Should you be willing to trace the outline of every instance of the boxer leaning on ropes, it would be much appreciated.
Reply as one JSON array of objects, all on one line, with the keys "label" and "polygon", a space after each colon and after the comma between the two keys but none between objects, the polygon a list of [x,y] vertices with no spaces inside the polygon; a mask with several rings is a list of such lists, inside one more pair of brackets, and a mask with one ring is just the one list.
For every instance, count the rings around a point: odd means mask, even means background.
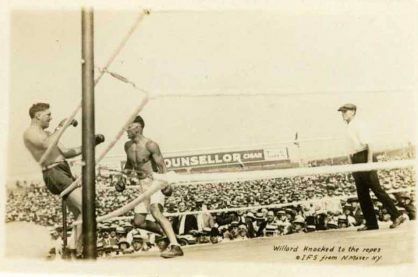
[{"label": "boxer leaning on ropes", "polygon": [[[52,119],[50,109],[50,105],[46,103],[37,103],[32,105],[28,112],[31,119],[31,124],[25,131],[23,135],[25,145],[36,161],[39,162],[46,151],[54,142],[60,134],[59,130],[63,127],[66,120],[62,120],[53,133],[46,130],[49,126]],[[53,195],[58,195],[75,181],[68,163],[66,159],[72,158],[81,154],[81,147],[71,148],[65,148],[60,144],[52,145],[52,150],[41,165],[42,167],[43,178],[47,188]],[[73,214],[76,220],[81,220],[82,199],[81,188],[77,187],[66,195],[67,200],[66,202],[69,209]],[[76,257],[82,258],[82,225],[78,225],[73,228],[69,242],[68,248],[70,253]],[[104,141],[104,136],[99,134],[95,136],[96,146]],[[77,121],[73,120],[70,125],[77,126]]]}]

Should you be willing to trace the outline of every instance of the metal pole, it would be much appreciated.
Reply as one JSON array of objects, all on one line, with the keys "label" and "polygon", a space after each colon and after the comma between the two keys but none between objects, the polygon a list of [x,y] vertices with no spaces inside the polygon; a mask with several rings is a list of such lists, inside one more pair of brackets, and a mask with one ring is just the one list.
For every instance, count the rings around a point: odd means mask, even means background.
[{"label": "metal pole", "polygon": [[62,222],[63,226],[62,235],[63,246],[62,251],[62,257],[65,259],[69,258],[67,247],[67,230],[68,232],[67,223],[67,217],[66,198],[68,197],[64,197],[63,199],[62,197]]},{"label": "metal pole", "polygon": [[92,7],[82,8],[82,158],[83,162],[82,171],[82,212],[83,222],[82,226],[83,234],[83,254],[85,259],[96,259],[97,255],[96,242],[97,240],[95,206],[95,141],[94,100],[94,15]]}]

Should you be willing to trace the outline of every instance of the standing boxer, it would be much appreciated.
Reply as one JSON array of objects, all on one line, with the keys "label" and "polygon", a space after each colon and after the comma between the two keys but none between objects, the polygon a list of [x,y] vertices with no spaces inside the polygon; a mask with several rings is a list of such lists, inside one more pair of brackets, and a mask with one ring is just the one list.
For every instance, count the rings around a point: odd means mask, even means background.
[{"label": "standing boxer", "polygon": [[[129,140],[125,144],[125,150],[127,157],[127,162],[124,169],[135,173],[136,177],[140,180],[141,192],[145,192],[151,185],[153,181],[153,174],[154,170],[159,173],[163,174],[167,172],[166,166],[162,155],[159,148],[158,144],[150,139],[143,136],[143,129],[145,125],[144,120],[138,115],[133,122],[128,126],[127,133]],[[162,258],[170,258],[178,256],[183,256],[183,252],[177,241],[176,237],[171,224],[163,214],[163,210],[165,195],[171,194],[171,188],[169,185],[155,193],[135,207],[135,213],[133,223],[136,227],[150,231],[161,235],[166,234],[170,242],[170,246],[161,253]],[[145,219],[150,212],[157,223]]]}]

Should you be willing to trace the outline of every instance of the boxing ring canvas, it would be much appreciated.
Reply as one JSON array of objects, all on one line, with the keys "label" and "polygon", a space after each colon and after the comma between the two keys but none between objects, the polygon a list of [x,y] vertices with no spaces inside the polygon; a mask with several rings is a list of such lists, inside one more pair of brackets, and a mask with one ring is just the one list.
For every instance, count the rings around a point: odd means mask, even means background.
[{"label": "boxing ring canvas", "polygon": [[[9,62],[1,64],[7,71],[1,102],[5,120],[1,137],[6,155],[2,156],[4,191],[1,272],[118,275],[222,275],[233,271],[239,275],[261,274],[312,275],[333,274],[414,274],[416,267],[416,146],[417,90],[415,52],[418,41],[415,4],[406,1],[362,2],[317,1],[316,5],[299,1],[225,3],[221,1],[171,4],[149,3],[127,3],[92,4],[94,15],[94,134],[103,134],[103,140],[95,146],[95,217],[89,224],[95,224],[97,243],[88,256],[97,258],[89,262],[64,254],[82,220],[74,217],[72,207],[62,209],[60,201],[81,187],[83,162],[81,156],[66,159],[74,177],[71,185],[53,195],[44,184],[45,161],[55,145],[76,148],[82,144],[82,130],[74,122],[84,122],[81,111],[82,65],[82,5],[38,6],[11,1],[5,20],[6,56]],[[128,131],[138,114],[142,116],[143,135],[159,145],[168,172],[163,174],[154,168],[151,185],[144,187],[140,174],[128,171],[126,145],[131,139]],[[161,258],[168,231],[162,236],[135,226],[135,207],[168,186],[172,189],[160,205],[174,232],[184,255],[170,259]],[[49,103],[52,115],[50,133],[58,133],[53,144],[36,162],[23,144],[23,134],[32,122],[27,109],[38,102]],[[397,215],[393,216],[381,197],[369,191],[379,230],[357,231],[367,223],[356,177],[366,172],[376,172],[381,187],[396,208]],[[353,151],[343,113],[338,109],[347,104],[354,105],[354,117],[363,123],[369,151],[373,150],[375,161],[352,165]],[[158,224],[150,212],[145,219]]]}]

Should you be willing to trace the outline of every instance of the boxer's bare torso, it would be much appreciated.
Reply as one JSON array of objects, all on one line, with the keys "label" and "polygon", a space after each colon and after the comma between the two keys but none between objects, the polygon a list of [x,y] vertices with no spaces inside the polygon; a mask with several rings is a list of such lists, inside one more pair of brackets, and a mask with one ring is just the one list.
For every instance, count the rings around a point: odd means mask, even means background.
[{"label": "boxer's bare torso", "polygon": [[127,163],[124,169],[134,170],[140,174],[146,176],[150,176],[154,171],[155,166],[155,162],[153,159],[152,154],[149,148],[149,145],[156,144],[149,139],[142,136],[140,139],[131,140],[125,143],[125,150],[127,157]]},{"label": "boxer's bare torso", "polygon": [[[47,149],[48,146],[47,141],[52,134],[38,126],[32,125],[26,129],[23,136],[25,145],[36,161],[39,161]],[[46,158],[43,165],[47,165],[65,160],[65,158],[59,149],[58,145],[54,145],[51,152]]]}]

